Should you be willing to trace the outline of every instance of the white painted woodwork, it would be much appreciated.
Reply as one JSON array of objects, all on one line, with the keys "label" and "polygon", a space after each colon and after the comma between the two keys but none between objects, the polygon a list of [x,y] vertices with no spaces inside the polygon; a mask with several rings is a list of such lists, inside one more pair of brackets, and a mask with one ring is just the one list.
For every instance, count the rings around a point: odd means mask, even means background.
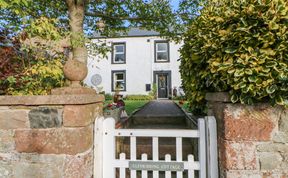
[{"label": "white painted woodwork", "polygon": [[206,135],[205,120],[203,119],[198,119],[198,126],[201,137],[201,138],[205,138],[203,139],[199,139],[199,150],[198,148],[199,154],[200,170],[200,177],[202,178],[206,178]]},{"label": "white painted woodwork", "polygon": [[[126,178],[126,168],[124,167],[120,167],[119,170],[120,178]],[[124,153],[120,153],[120,158],[118,159],[125,161],[126,159],[126,154]]]},{"label": "white painted woodwork", "polygon": [[169,130],[165,129],[116,129],[112,131],[111,131],[113,135],[117,136],[118,135],[130,137],[131,135],[131,134],[136,137],[155,137],[153,136],[160,137],[169,137],[173,136],[173,137],[192,138],[199,138],[199,130],[190,130],[186,129],[178,130],[173,129]]},{"label": "white painted woodwork", "polygon": [[[100,118],[98,125],[101,122],[103,126],[103,130],[95,126],[95,136],[99,137],[99,133],[102,133],[103,139],[100,141],[104,144],[102,150],[103,156],[102,158],[103,162],[103,177],[95,177],[98,178],[116,178],[115,172],[116,168],[119,169],[119,174],[120,178],[126,178],[126,170],[129,169],[129,161],[137,161],[143,162],[147,161],[160,162],[184,162],[184,170],[188,170],[188,178],[195,178],[195,170],[199,170],[200,178],[218,178],[217,165],[217,157],[216,128],[215,117],[203,119],[198,119],[198,130],[170,130],[134,129],[115,129],[115,120],[112,118],[108,118],[103,121]],[[165,155],[165,160],[159,160],[159,137],[170,137],[176,139],[176,161],[171,161],[171,155],[169,154]],[[199,161],[195,161],[193,155],[188,155],[187,161],[183,161],[182,147],[183,137],[192,138],[197,138],[199,141]],[[141,160],[136,160],[137,144],[137,137],[152,137],[152,160],[148,160],[147,155],[148,154],[142,153]],[[115,152],[115,137],[124,136],[130,137],[130,160],[126,159],[126,155],[124,153],[120,153],[119,159],[116,159]],[[141,178],[148,178],[148,170],[141,170]],[[171,171],[165,170],[165,178],[171,178],[172,175]],[[136,178],[136,170],[130,170],[130,178]],[[177,178],[182,178],[184,173],[178,170],[177,174]],[[159,171],[153,171],[153,178],[159,177]],[[95,153],[96,158],[100,160],[99,154]],[[95,160],[95,169],[98,165],[97,160]],[[96,168],[94,172],[96,172]]]},{"label": "white painted woodwork", "polygon": [[115,177],[115,167],[111,166],[112,164],[113,166],[113,161],[116,159],[115,154],[115,135],[113,135],[111,131],[113,131],[115,128],[115,120],[112,118],[108,118],[103,121],[103,147],[103,178],[105,177],[106,178],[111,177],[111,178]]},{"label": "white painted woodwork", "polygon": [[95,133],[94,138],[94,150],[98,150],[94,152],[94,171],[94,178],[103,178],[103,168],[102,170],[103,164],[103,129],[103,123],[104,117],[99,117],[95,119],[94,129]]},{"label": "white painted woodwork", "polygon": [[[165,157],[165,161],[167,162],[171,162],[171,155],[170,154],[166,154]],[[171,178],[171,171],[165,171],[165,178]]]},{"label": "white painted woodwork", "polygon": [[[182,139],[181,137],[177,137],[176,140],[176,161],[178,162],[182,162]],[[183,172],[179,171],[177,171],[177,178],[183,178]]]},{"label": "white painted woodwork", "polygon": [[[194,172],[195,169],[192,168],[192,164],[190,167],[189,165],[190,169],[188,169],[188,177],[190,178],[194,178],[195,173]],[[190,164],[194,163],[194,156],[192,155],[188,155],[188,163],[192,163]]]},{"label": "white painted woodwork", "polygon": [[[207,148],[212,148],[208,150],[207,151],[207,159],[208,165],[207,163],[208,169],[208,174],[207,176],[212,178],[214,177],[218,177],[218,160],[217,145],[217,132],[216,121],[215,117],[211,116],[206,116],[205,119],[207,127],[206,129],[207,139]],[[216,149],[213,149],[214,148]]]},{"label": "white painted woodwork", "polygon": [[[153,161],[158,161],[159,155],[159,142],[158,144],[159,140],[158,137],[153,137],[152,140],[152,155]],[[153,178],[159,178],[159,172],[157,171],[153,171]]]},{"label": "white painted woodwork", "polygon": [[[148,171],[146,170],[142,170],[141,172],[142,178],[148,178]],[[142,162],[143,161],[147,161],[148,159],[148,158],[147,154],[142,154],[141,157]]]},{"label": "white painted woodwork", "polygon": [[[136,138],[135,136],[131,136],[130,139],[130,159],[133,161],[137,160],[136,159]],[[130,173],[130,177],[132,178],[136,178],[136,170],[131,170]]]}]

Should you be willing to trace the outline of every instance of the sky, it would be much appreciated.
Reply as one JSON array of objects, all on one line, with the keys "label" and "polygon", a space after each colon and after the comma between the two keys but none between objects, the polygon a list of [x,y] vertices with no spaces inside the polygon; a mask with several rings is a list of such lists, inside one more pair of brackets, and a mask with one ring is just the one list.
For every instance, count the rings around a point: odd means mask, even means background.
[{"label": "sky", "polygon": [[175,11],[178,7],[178,5],[180,0],[170,0],[173,8]]}]

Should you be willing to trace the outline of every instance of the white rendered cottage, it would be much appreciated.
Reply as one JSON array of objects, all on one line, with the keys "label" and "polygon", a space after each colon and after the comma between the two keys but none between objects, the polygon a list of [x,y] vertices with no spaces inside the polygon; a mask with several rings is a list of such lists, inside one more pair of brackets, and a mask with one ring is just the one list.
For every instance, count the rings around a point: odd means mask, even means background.
[{"label": "white rendered cottage", "polygon": [[175,87],[179,92],[179,88],[181,85],[181,80],[179,70],[180,61],[178,60],[180,56],[179,51],[181,44],[175,44],[174,42],[166,40],[160,37],[158,32],[142,30],[133,27],[126,35],[115,38],[105,38],[101,37],[95,38],[91,41],[96,43],[100,40],[106,42],[108,46],[111,46],[112,50],[108,55],[108,58],[102,58],[99,56],[93,56],[88,58],[88,74],[84,82],[86,84],[94,88],[99,91],[105,91],[105,93],[113,93],[117,89],[119,89],[121,94],[126,95],[146,95],[151,91],[153,83],[155,83],[157,87],[157,98],[168,98],[172,95],[172,91]]}]

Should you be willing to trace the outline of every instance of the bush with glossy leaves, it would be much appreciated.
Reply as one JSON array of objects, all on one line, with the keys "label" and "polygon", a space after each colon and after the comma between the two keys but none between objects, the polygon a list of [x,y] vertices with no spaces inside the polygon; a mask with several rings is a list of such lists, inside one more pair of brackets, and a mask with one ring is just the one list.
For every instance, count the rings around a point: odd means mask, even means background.
[{"label": "bush with glossy leaves", "polygon": [[288,0],[210,0],[206,4],[201,13],[188,29],[185,35],[184,44],[181,50],[181,63],[180,70],[183,81],[183,86],[189,101],[194,111],[202,112],[205,107],[205,101],[204,97],[206,92],[228,91],[230,93],[232,102],[240,102],[246,104],[251,104],[257,102],[268,101],[272,104],[284,105],[288,106]]}]

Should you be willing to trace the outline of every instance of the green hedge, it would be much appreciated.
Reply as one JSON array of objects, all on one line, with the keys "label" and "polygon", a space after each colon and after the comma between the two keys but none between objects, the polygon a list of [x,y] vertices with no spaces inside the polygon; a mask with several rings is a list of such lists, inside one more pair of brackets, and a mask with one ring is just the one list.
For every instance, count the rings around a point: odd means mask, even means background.
[{"label": "green hedge", "polygon": [[147,95],[126,95],[125,98],[127,100],[152,100],[153,98],[153,96]]},{"label": "green hedge", "polygon": [[105,96],[105,100],[113,100],[113,96],[112,95],[108,93],[108,94],[103,95]]},{"label": "green hedge", "polygon": [[184,35],[184,44],[181,50],[181,62],[180,71],[183,81],[183,86],[187,97],[192,107],[194,112],[203,112],[205,101],[204,97],[206,92],[223,91],[228,91],[231,95],[231,101],[249,104],[261,101],[269,101],[273,104],[288,105],[288,46],[288,2],[285,0],[209,0],[201,11],[201,15],[194,20],[192,24]]}]

